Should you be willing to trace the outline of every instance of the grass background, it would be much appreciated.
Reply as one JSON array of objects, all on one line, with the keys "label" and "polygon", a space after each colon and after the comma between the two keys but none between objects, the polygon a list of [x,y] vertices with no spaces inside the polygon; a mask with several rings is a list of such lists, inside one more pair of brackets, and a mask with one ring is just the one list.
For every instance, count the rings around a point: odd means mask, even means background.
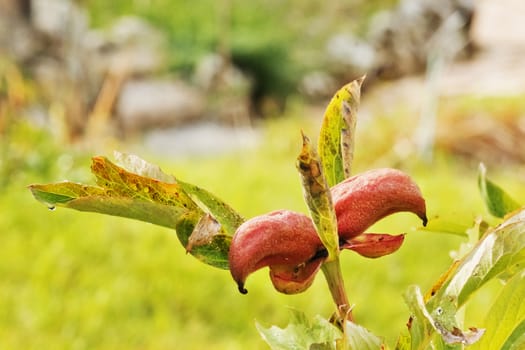
[{"label": "grass background", "polygon": [[[246,349],[266,349],[254,326],[255,320],[267,326],[274,324],[284,327],[288,319],[288,307],[300,309],[311,315],[320,314],[328,318],[334,309],[322,275],[318,276],[312,287],[303,294],[288,296],[274,292],[265,269],[256,273],[247,280],[248,295],[240,295],[228,272],[209,267],[186,254],[172,231],[145,223],[120,218],[60,209],[52,212],[32,198],[25,186],[34,182],[53,182],[65,179],[93,183],[89,171],[89,153],[63,147],[48,133],[17,121],[12,128],[6,154],[11,156],[10,181],[2,187],[0,198],[0,340],[2,349]],[[140,155],[182,179],[204,187],[218,195],[248,218],[280,207],[306,212],[294,163],[300,148],[300,128],[314,137],[320,124],[320,116],[308,116],[307,110],[297,107],[281,118],[267,120],[259,126],[263,133],[263,142],[258,148],[213,158],[162,159],[150,154]],[[370,232],[408,233],[404,244],[398,253],[376,260],[364,259],[350,252],[342,253],[343,270],[350,299],[355,305],[355,316],[358,321],[392,345],[400,331],[404,330],[409,315],[401,294],[413,283],[427,290],[452,261],[448,253],[466,240],[457,236],[413,230],[420,224],[415,216],[403,213],[385,219],[371,228]],[[469,225],[478,213],[488,217],[478,194],[476,180],[477,164],[461,161],[448,153],[438,151],[434,162],[427,164],[413,157],[400,161],[389,149],[407,130],[400,131],[396,125],[414,125],[413,118],[402,113],[377,117],[358,126],[355,167],[357,172],[377,166],[395,166],[403,169],[414,177],[426,198],[430,218],[444,217],[455,223]],[[519,167],[489,167],[489,176],[506,188],[520,201],[525,196],[525,188]],[[467,314],[467,326],[477,325],[499,285],[491,284],[477,295]],[[467,104],[460,98],[456,109],[449,104],[442,111],[444,120],[450,111],[484,109],[497,118],[498,104],[493,101]]]}]

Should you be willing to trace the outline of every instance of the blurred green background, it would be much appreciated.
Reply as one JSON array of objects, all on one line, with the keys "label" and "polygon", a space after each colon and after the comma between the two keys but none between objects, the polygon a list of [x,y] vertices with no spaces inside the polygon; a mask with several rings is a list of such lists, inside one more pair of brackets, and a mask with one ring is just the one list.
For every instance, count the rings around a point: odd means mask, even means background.
[{"label": "blurred green background", "polygon": [[[67,180],[93,183],[89,170],[90,157],[99,154],[110,155],[113,149],[137,154],[180,178],[210,190],[247,217],[282,208],[306,212],[295,162],[301,146],[300,129],[315,139],[328,97],[336,91],[327,91],[323,98],[310,98],[297,88],[304,73],[322,65],[325,39],[341,29],[362,37],[374,13],[395,7],[396,1],[352,1],[336,5],[313,1],[202,1],[190,3],[179,1],[111,1],[85,0],[77,3],[88,12],[92,27],[103,28],[122,15],[138,15],[155,24],[167,37],[167,63],[159,73],[190,80],[198,58],[225,45],[233,57],[255,56],[248,61],[261,63],[260,71],[274,83],[264,91],[286,100],[282,108],[250,118],[249,128],[258,142],[226,152],[170,155],[145,146],[140,136],[124,138],[103,133],[71,137],[67,116],[67,99],[51,99],[24,65],[7,54],[0,56],[0,326],[0,348],[6,349],[267,349],[255,330],[255,324],[286,326],[289,307],[303,310],[309,315],[331,316],[334,307],[321,274],[304,294],[289,296],[278,294],[271,285],[265,269],[249,277],[246,296],[240,294],[228,272],[208,267],[185,253],[174,232],[164,228],[120,218],[63,210],[51,211],[33,199],[26,185]],[[478,214],[494,223],[481,203],[476,181],[478,163],[486,162],[489,177],[507,189],[518,202],[525,203],[524,141],[525,91],[500,89],[493,83],[494,90],[479,95],[474,89],[447,94],[430,89],[424,73],[395,81],[377,82],[363,93],[356,138],[355,172],[385,166],[401,168],[413,176],[426,198],[430,221],[440,218],[462,227],[470,227]],[[346,285],[357,321],[392,345],[410,317],[401,296],[410,284],[417,284],[426,291],[452,261],[450,253],[467,240],[459,236],[418,230],[417,217],[399,213],[376,224],[369,232],[408,233],[404,244],[398,253],[375,260],[365,259],[348,252],[341,255]],[[498,287],[495,282],[482,290],[466,313],[466,326],[475,326]],[[438,117],[432,120],[422,116],[425,108]],[[443,78],[445,92],[457,86]],[[35,108],[44,111],[43,121],[35,117]],[[467,87],[481,82],[467,79]],[[348,79],[342,72],[335,81]],[[419,135],[427,135],[421,146]],[[476,60],[459,64],[474,65]],[[496,65],[485,69],[500,70]]]}]

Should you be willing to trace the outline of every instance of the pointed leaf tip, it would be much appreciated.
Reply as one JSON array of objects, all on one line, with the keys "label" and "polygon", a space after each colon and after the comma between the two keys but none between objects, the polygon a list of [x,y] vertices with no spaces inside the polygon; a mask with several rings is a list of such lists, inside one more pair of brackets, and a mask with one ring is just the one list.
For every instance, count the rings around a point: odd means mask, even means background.
[{"label": "pointed leaf tip", "polygon": [[520,205],[504,190],[486,177],[487,170],[484,164],[480,163],[479,167],[478,184],[481,195],[490,214],[496,217],[501,218],[515,210],[519,209]]},{"label": "pointed leaf tip", "polygon": [[361,85],[365,76],[353,81],[347,84],[337,91],[329,103],[324,114],[323,120],[319,136],[318,148],[317,149],[325,174],[329,186],[333,186],[345,179],[349,175],[353,156],[353,151],[355,139],[355,128],[357,117],[357,112],[360,102],[360,97]]},{"label": "pointed leaf tip", "polygon": [[[102,156],[92,157],[91,169],[96,178],[97,187],[69,182],[40,185],[30,185],[29,189],[35,198],[50,207],[60,206],[81,211],[93,212],[135,219],[174,229],[180,241],[187,251],[204,263],[223,269],[228,269],[228,254],[231,237],[243,219],[231,208],[207,191],[187,183],[181,184],[173,177],[162,172],[158,166],[152,165],[136,156],[116,153],[116,157],[129,169],[118,166]],[[198,224],[204,215],[209,215],[206,222]]]}]

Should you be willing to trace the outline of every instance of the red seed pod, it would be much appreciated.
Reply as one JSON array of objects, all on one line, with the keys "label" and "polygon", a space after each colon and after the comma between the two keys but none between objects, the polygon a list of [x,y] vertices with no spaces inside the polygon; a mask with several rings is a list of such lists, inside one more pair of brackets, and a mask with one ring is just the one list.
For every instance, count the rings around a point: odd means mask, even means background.
[{"label": "red seed pod", "polygon": [[338,228],[340,239],[348,240],[362,233],[375,222],[393,213],[405,211],[412,212],[421,218],[425,226],[427,221],[425,202],[417,185],[407,174],[399,170],[386,168],[371,170],[349,178],[331,188],[331,192],[338,223]]},{"label": "red seed pod", "polygon": [[367,233],[355,237],[350,240],[343,243],[340,247],[342,249],[350,249],[367,258],[376,258],[391,254],[398,250],[403,243],[405,235],[403,234],[396,235]]},{"label": "red seed pod", "polygon": [[[270,266],[272,280],[277,289],[284,292],[297,290],[301,290],[301,285],[310,283],[318,268],[312,269],[312,265],[307,264],[323,246],[317,234],[310,218],[303,214],[285,210],[281,210],[255,217],[243,223],[237,230],[232,240],[229,255],[230,271],[239,288],[240,292],[244,294],[248,292],[244,287],[245,280],[250,273],[266,266]],[[308,278],[311,271],[312,279]],[[287,285],[290,281],[293,285]]]},{"label": "red seed pod", "polygon": [[274,265],[270,266],[270,277],[275,289],[280,292],[286,294],[295,294],[303,292],[310,287],[314,280],[317,272],[321,266],[324,260],[326,254],[321,257],[315,258],[307,262],[295,266],[287,265]]}]

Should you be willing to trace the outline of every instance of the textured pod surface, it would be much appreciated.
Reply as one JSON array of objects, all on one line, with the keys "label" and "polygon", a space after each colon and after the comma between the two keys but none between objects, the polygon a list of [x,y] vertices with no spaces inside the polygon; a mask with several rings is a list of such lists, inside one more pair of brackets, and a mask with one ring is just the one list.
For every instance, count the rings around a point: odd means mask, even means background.
[{"label": "textured pod surface", "polygon": [[350,239],[362,233],[375,222],[393,213],[407,211],[416,214],[426,226],[427,219],[425,202],[417,185],[406,173],[395,169],[384,168],[371,170],[352,177],[332,187],[331,192],[338,223],[339,238],[346,240]]},{"label": "textured pod surface", "polygon": [[311,266],[305,264],[316,255],[317,251],[323,247],[310,218],[303,214],[285,210],[279,210],[253,218],[243,223],[237,230],[232,240],[229,255],[230,271],[242,294],[247,292],[244,286],[245,280],[249,274],[265,266],[276,266],[271,274],[274,285],[281,286],[280,291],[291,290],[300,290],[300,286],[286,287],[286,282],[292,282],[295,276],[297,283],[312,283],[307,272],[311,271]]},{"label": "textured pod surface", "polygon": [[280,292],[286,294],[295,294],[303,292],[310,287],[313,282],[318,271],[326,257],[326,253],[324,256],[309,260],[309,261],[295,266],[287,265],[278,265],[270,266],[270,277],[275,289]]},{"label": "textured pod surface", "polygon": [[398,235],[380,234],[372,234],[368,233],[368,234],[359,235],[341,245],[341,249],[350,249],[367,258],[376,258],[391,254],[398,250],[401,246],[404,240],[405,235],[403,234]]}]

